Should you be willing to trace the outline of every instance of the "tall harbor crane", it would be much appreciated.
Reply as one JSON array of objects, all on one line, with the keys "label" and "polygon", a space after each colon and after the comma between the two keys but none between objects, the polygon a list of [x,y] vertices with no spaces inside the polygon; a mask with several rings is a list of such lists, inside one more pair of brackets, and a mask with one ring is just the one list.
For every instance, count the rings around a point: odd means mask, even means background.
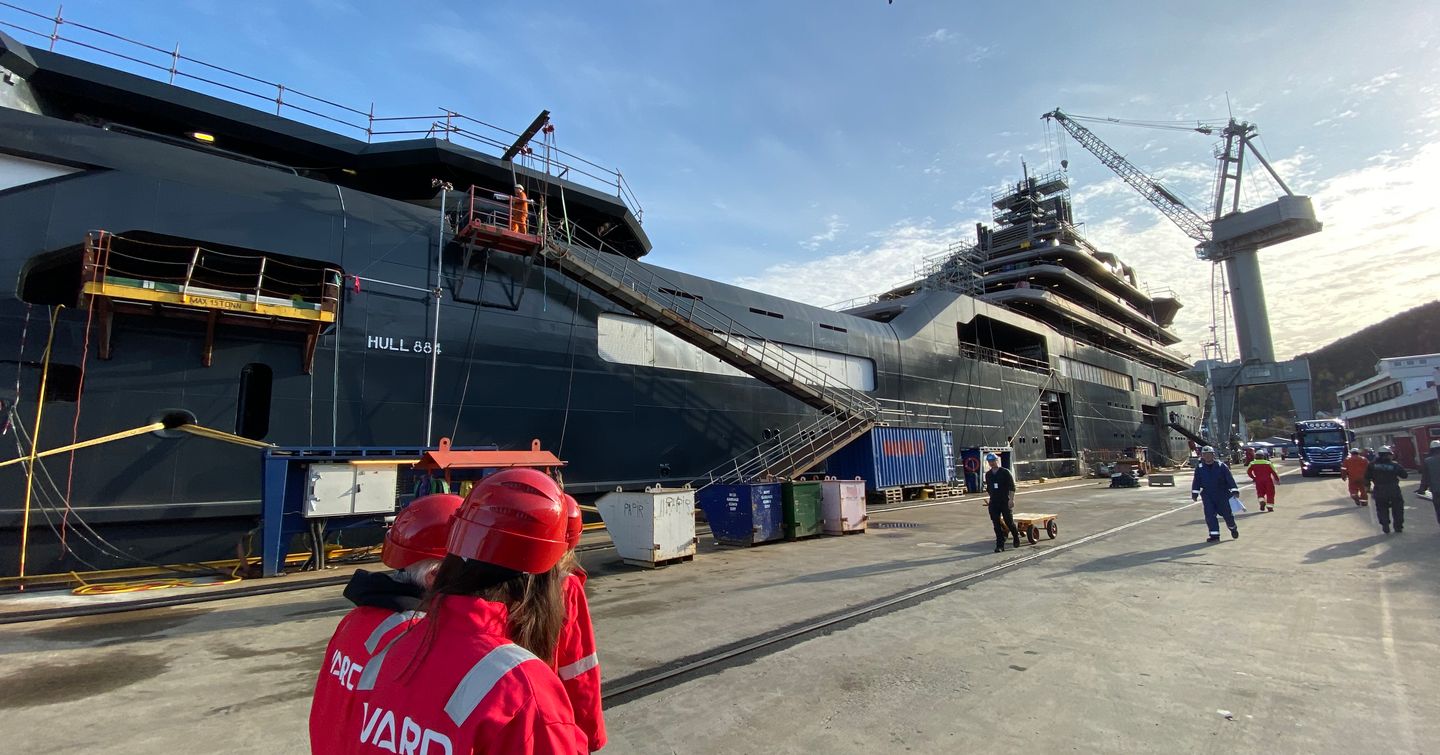
[{"label": "tall harbor crane", "polygon": [[[1056,109],[1041,116],[1054,121],[1195,241],[1198,259],[1224,265],[1231,288],[1231,300],[1240,355],[1239,363],[1211,367],[1208,373],[1214,408],[1211,418],[1212,438],[1227,438],[1236,418],[1236,398],[1240,386],[1284,384],[1289,391],[1299,420],[1314,417],[1308,361],[1301,359],[1276,362],[1257,255],[1258,250],[1321,231],[1322,225],[1316,218],[1310,198],[1294,194],[1252,142],[1259,134],[1254,124],[1230,118],[1224,125],[1201,123],[1189,126],[1078,116]],[[1151,127],[1192,130],[1207,135],[1220,134],[1225,146],[1216,152],[1219,162],[1211,220],[1205,220],[1177,196],[1095,135],[1081,121],[1110,122]],[[1239,210],[1246,155],[1258,160],[1283,192],[1276,200],[1249,210]]]}]

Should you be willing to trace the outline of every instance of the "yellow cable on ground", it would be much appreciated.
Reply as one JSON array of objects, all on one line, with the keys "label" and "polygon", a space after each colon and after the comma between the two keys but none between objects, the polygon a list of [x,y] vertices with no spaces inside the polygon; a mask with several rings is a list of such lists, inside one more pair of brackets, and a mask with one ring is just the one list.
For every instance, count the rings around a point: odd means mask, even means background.
[{"label": "yellow cable on ground", "polygon": [[28,526],[33,495],[35,462],[43,415],[43,410],[54,335],[60,311],[64,305],[57,305],[52,312],[51,323],[44,353],[39,398],[38,396],[34,431],[31,441],[31,450],[28,458],[30,463],[26,477],[26,489],[23,509],[18,576],[21,580],[21,589],[23,589],[28,548]]},{"label": "yellow cable on ground", "polygon": [[201,581],[202,578],[170,578],[132,582],[93,584],[85,582],[78,574],[71,572],[71,576],[82,585],[72,590],[72,594],[80,596],[130,593],[177,587],[212,587],[240,582],[241,578],[236,576],[210,581]]}]

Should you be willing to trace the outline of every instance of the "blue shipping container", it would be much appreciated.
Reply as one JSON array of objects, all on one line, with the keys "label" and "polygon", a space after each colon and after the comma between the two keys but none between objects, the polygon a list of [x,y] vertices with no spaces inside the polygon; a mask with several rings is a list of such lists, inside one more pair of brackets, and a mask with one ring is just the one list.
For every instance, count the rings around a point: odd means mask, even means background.
[{"label": "blue shipping container", "polygon": [[827,463],[828,474],[840,479],[863,478],[869,491],[897,487],[905,487],[950,482],[955,479],[955,459],[951,431],[928,428],[887,427],[874,428],[831,456]]},{"label": "blue shipping container", "polygon": [[783,516],[780,483],[762,484],[710,485],[699,490],[696,497],[716,540],[722,543],[734,545],[750,545],[783,538]]}]

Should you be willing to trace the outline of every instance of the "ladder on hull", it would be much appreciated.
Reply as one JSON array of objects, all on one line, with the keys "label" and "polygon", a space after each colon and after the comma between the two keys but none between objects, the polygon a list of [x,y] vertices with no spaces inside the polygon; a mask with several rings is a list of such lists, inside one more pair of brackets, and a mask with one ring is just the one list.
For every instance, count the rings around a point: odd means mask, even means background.
[{"label": "ladder on hull", "polygon": [[538,253],[569,276],[631,312],[713,356],[820,411],[821,417],[769,440],[707,475],[702,484],[792,477],[809,470],[877,424],[879,409],[877,401],[750,329],[632,259],[579,244],[546,239]]}]

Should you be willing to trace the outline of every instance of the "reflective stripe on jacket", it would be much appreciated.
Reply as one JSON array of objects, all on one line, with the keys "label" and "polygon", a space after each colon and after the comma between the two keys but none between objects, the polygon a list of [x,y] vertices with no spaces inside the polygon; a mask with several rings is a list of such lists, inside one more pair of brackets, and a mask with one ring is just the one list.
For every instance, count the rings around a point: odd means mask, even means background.
[{"label": "reflective stripe on jacket", "polygon": [[1278,482],[1279,475],[1273,463],[1265,459],[1257,459],[1249,465],[1246,471],[1248,477],[1257,483],[1260,483],[1261,479],[1267,479],[1273,482]]},{"label": "reflective stripe on jacket", "polygon": [[315,753],[333,753],[346,751],[347,723],[358,718],[366,692],[358,688],[360,679],[372,657],[417,621],[422,614],[412,611],[398,612],[370,606],[358,606],[342,618],[327,646],[322,667],[316,683],[309,719],[311,751]]},{"label": "reflective stripe on jacket", "polygon": [[1201,463],[1196,466],[1191,489],[1192,494],[1199,494],[1205,499],[1213,503],[1218,503],[1226,501],[1232,493],[1238,492],[1237,485],[1229,468],[1218,462],[1209,464]]},{"label": "reflective stripe on jacket", "polygon": [[569,697],[576,723],[585,734],[590,752],[599,751],[607,741],[601,705],[601,674],[587,599],[584,590],[586,573],[578,569],[567,576],[564,585],[566,620],[558,640],[555,664],[556,670]]},{"label": "reflective stripe on jacket", "polygon": [[461,755],[465,753],[503,753],[507,755],[542,753],[585,754],[585,736],[576,725],[565,689],[551,666],[506,639],[507,612],[504,605],[469,596],[446,595],[439,597],[429,614],[368,663],[357,686],[370,689],[358,718],[347,726],[345,752],[370,753],[410,752],[419,755]]}]

